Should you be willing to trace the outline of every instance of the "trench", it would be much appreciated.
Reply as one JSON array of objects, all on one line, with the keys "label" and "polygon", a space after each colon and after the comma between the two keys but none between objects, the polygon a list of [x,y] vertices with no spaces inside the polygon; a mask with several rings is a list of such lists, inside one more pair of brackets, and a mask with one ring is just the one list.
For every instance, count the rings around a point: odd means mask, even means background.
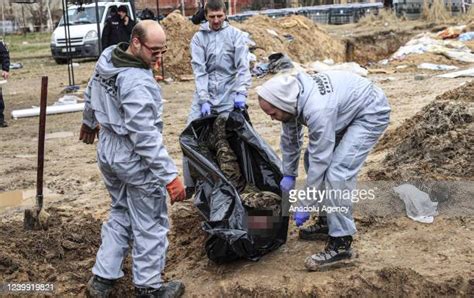
[{"label": "trench", "polygon": [[412,38],[416,33],[404,31],[398,32],[392,30],[383,31],[368,35],[361,35],[345,39],[345,61],[353,61],[363,66],[365,66],[376,63],[379,61],[387,58]]}]

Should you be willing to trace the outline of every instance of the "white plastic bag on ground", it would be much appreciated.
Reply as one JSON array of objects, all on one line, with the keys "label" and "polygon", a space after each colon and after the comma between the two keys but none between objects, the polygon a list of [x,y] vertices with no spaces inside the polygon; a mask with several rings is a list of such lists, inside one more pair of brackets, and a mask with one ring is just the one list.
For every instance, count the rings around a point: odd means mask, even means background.
[{"label": "white plastic bag on ground", "polygon": [[422,63],[417,66],[418,70],[419,69],[440,70],[439,71],[451,70],[455,70],[459,69],[457,66],[441,64],[426,63]]},{"label": "white plastic bag on ground", "polygon": [[449,78],[468,77],[474,77],[474,68],[469,68],[471,69],[466,69],[464,70],[447,73],[441,75],[437,75],[436,77],[445,78]]},{"label": "white plastic bag on ground", "polygon": [[434,220],[434,216],[438,215],[437,208],[438,202],[432,202],[430,199],[428,194],[420,190],[414,186],[409,184],[404,184],[393,188],[395,192],[399,195],[400,199],[405,203],[406,211],[408,217],[416,221],[424,223],[432,223]]}]

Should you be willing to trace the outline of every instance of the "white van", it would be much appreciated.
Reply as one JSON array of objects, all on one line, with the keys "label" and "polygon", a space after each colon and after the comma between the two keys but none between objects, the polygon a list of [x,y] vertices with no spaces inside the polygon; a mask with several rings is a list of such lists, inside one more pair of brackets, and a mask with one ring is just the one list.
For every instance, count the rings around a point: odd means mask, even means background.
[{"label": "white van", "polygon": [[[69,6],[67,10],[69,19],[70,53],[71,57],[76,58],[99,57],[99,52],[97,28],[96,9],[95,3],[78,6],[78,5]],[[65,35],[66,26],[64,26],[65,22],[63,16],[54,31],[51,37],[51,52],[55,61],[59,64],[67,62],[67,51]],[[132,7],[129,2],[98,2],[100,32],[102,33],[105,22],[110,15],[111,8],[114,6],[117,8],[122,5],[126,6],[128,10],[127,14],[132,20],[136,20],[133,12],[132,14]]]}]

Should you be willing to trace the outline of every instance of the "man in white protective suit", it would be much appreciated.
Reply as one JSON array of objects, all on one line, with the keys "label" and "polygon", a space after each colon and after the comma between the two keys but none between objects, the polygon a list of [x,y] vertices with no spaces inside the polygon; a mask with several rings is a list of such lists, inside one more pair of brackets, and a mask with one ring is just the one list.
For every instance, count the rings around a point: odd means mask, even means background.
[{"label": "man in white protective suit", "polygon": [[130,44],[122,43],[105,49],[98,61],[85,93],[85,107],[80,139],[91,145],[100,130],[97,152],[98,165],[112,200],[109,218],[102,226],[101,236],[102,240],[92,272],[94,273],[87,286],[87,295],[91,297],[108,297],[116,281],[123,276],[122,263],[129,250],[129,242],[132,241],[133,281],[138,297],[179,297],[184,291],[184,285],[178,281],[163,283],[161,274],[165,266],[166,252],[168,245],[167,235],[169,228],[166,199],[167,191],[172,203],[186,199],[184,186],[178,177],[178,172],[163,143],[163,123],[161,118],[163,110],[163,102],[159,87],[154,79],[151,68],[166,50],[166,37],[162,28],[151,19],[139,23],[133,28]]},{"label": "man in white protective suit", "polygon": [[[245,109],[248,90],[251,84],[251,76],[249,68],[249,52],[247,43],[248,37],[240,30],[230,25],[226,20],[226,8],[223,0],[208,0],[205,6],[205,14],[207,21],[201,25],[199,31],[192,37],[191,46],[192,66],[195,79],[196,88],[187,122],[187,126],[195,119],[215,113],[217,114],[228,113],[235,109]],[[194,193],[194,182],[190,175],[188,158],[183,157],[183,174],[188,198]]]},{"label": "man in white protective suit", "polygon": [[[369,153],[388,125],[390,109],[387,99],[382,90],[368,80],[352,73],[340,71],[329,71],[310,76],[303,72],[276,76],[257,88],[260,108],[274,120],[282,121],[281,145],[283,172],[284,176],[280,183],[282,191],[288,193],[294,189],[298,170],[298,165],[303,142],[303,125],[308,128],[309,143],[304,158],[307,175],[306,186],[308,197],[303,200],[299,198],[294,217],[296,225],[300,227],[309,219],[310,213],[303,210],[319,210],[319,220],[314,224],[299,231],[300,239],[328,239],[325,250],[306,258],[305,265],[309,271],[319,270],[350,258],[352,254],[351,245],[356,229],[352,213],[352,198],[346,194],[352,195],[356,189],[356,178]],[[305,208],[316,204],[318,208]]]}]

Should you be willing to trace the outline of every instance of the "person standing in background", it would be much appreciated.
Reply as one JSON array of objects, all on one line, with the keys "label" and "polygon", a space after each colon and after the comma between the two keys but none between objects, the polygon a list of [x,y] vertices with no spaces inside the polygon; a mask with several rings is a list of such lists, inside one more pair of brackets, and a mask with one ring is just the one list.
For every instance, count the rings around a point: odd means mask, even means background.
[{"label": "person standing in background", "polygon": [[[0,61],[2,69],[1,77],[6,81],[9,77],[9,73],[10,61],[9,54],[8,50],[5,45],[4,42],[0,42]],[[2,88],[0,86],[0,127],[5,128],[3,127],[8,127],[8,125],[4,117],[4,111],[5,107]]]},{"label": "person standing in background", "polygon": [[106,22],[102,35],[102,50],[103,50],[112,45],[117,44],[121,42],[130,42],[131,33],[135,23],[127,14],[127,6],[122,5],[117,8],[116,7],[112,7],[110,12],[110,16]]},{"label": "person standing in background", "polygon": [[[211,114],[211,112],[219,114],[228,113],[235,109],[245,109],[248,91],[251,85],[251,78],[248,55],[249,51],[245,36],[242,31],[230,25],[226,20],[226,8],[223,0],[208,0],[205,6],[205,14],[207,21],[201,25],[199,31],[192,37],[191,46],[192,65],[196,88],[187,122],[187,126],[194,120]],[[190,198],[195,191],[194,182],[189,171],[189,160],[183,156],[183,173],[187,197]]]}]

